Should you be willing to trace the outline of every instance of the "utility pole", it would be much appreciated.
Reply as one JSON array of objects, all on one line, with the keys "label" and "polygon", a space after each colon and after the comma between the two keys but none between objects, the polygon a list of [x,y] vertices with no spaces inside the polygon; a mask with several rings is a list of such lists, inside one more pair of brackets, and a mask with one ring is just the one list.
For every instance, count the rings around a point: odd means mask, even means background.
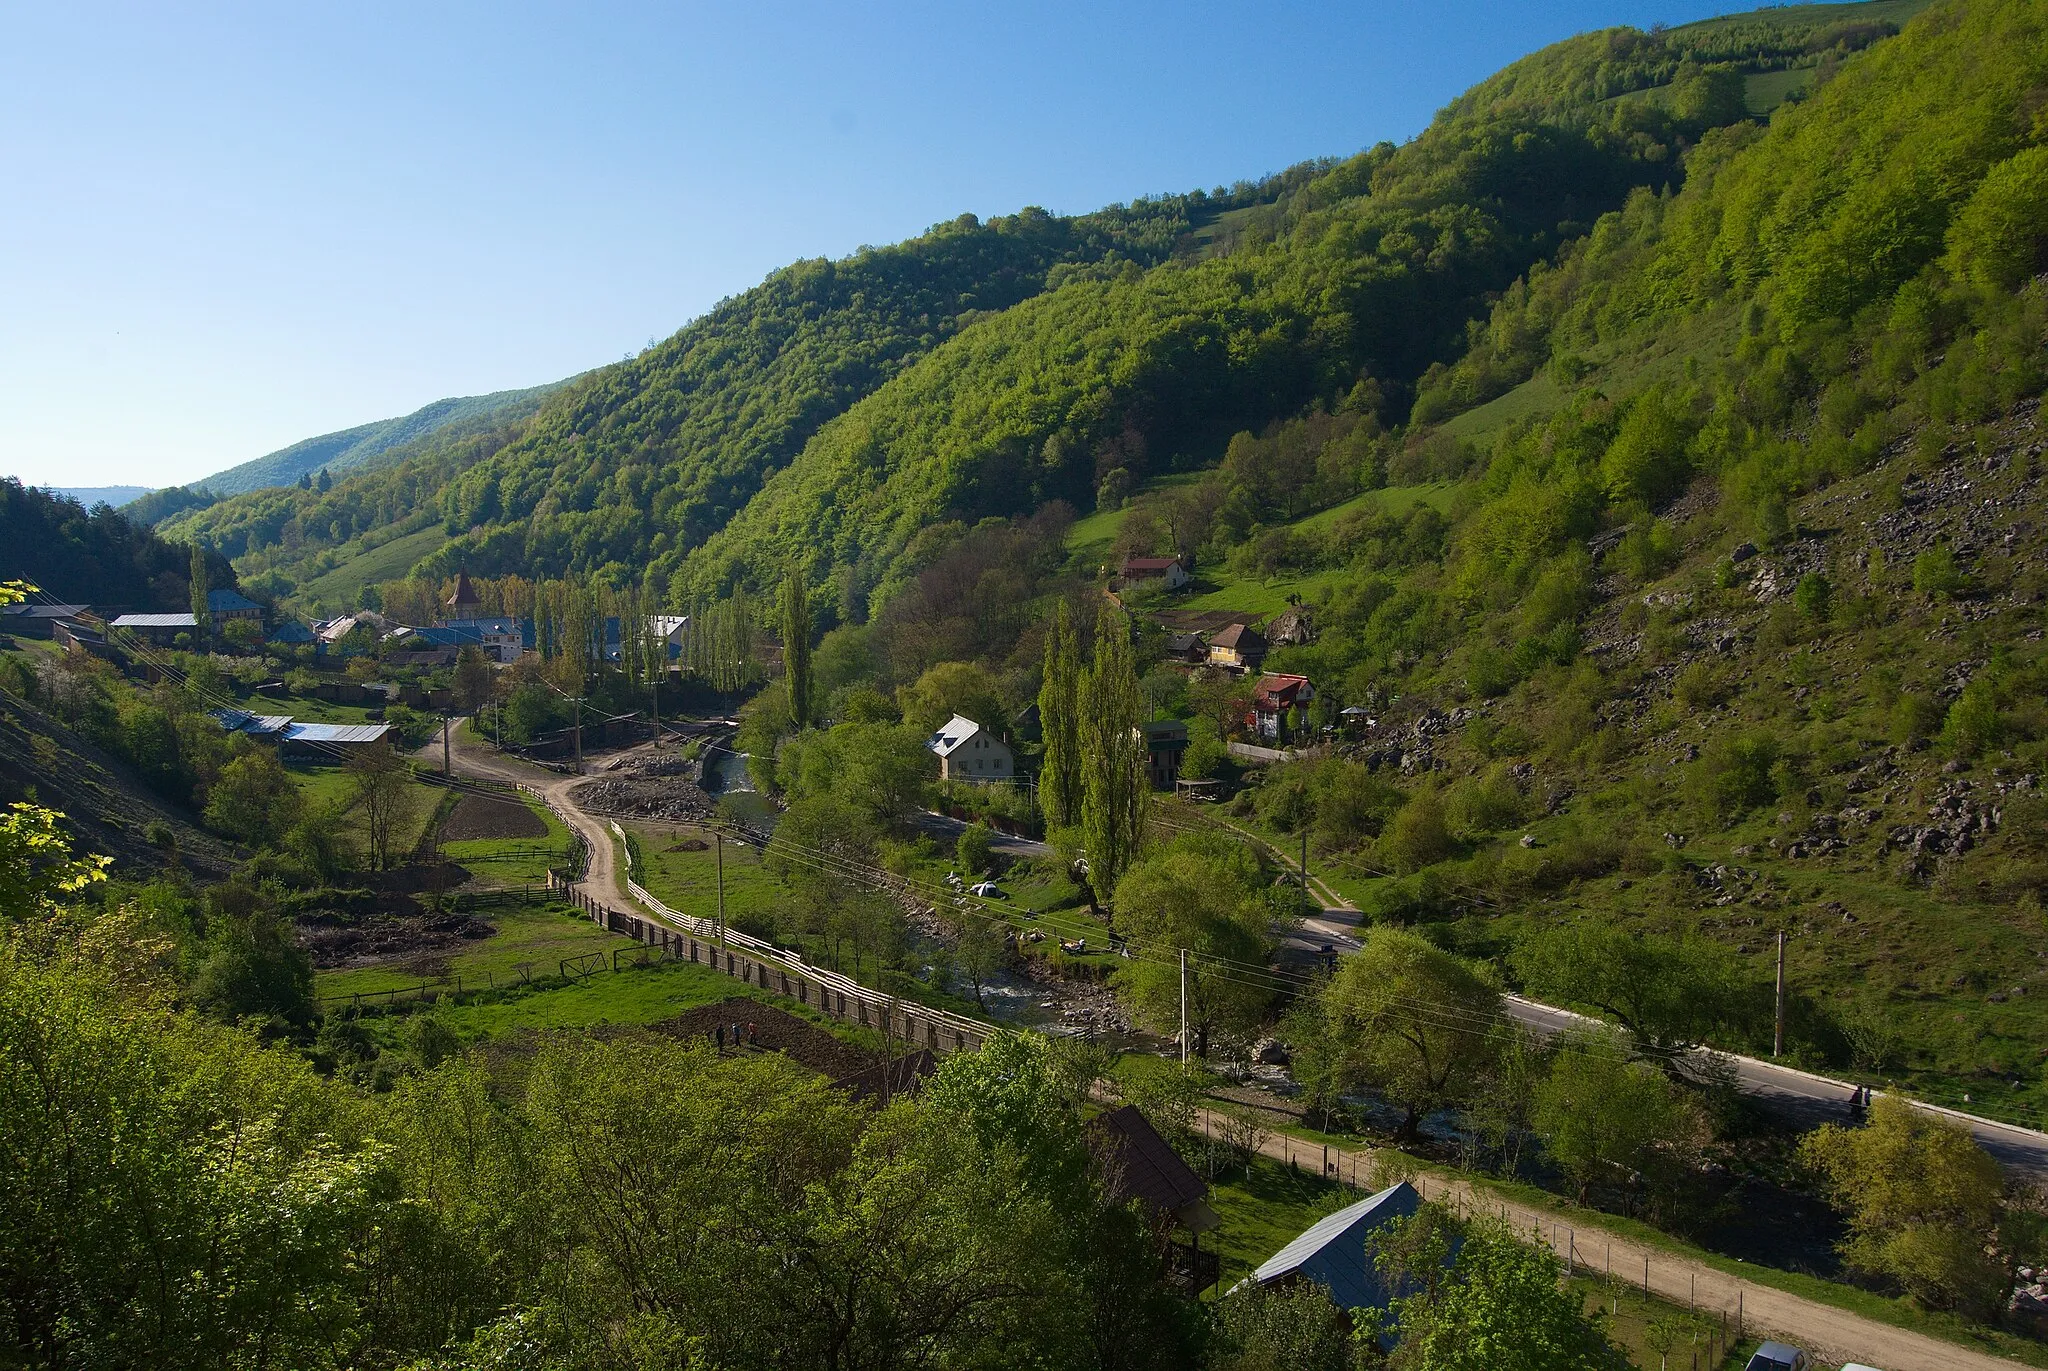
[{"label": "utility pole", "polygon": [[1180,1055],[1183,1068],[1187,1066],[1188,1052],[1187,992],[1187,950],[1183,947],[1179,952],[1180,996]]},{"label": "utility pole", "polygon": [[722,834],[714,830],[714,842],[716,858],[717,884],[717,913],[718,935],[721,945],[724,940],[725,906],[722,854]]},{"label": "utility pole", "polygon": [[575,751],[575,773],[579,775],[583,774],[583,745],[581,716],[583,701],[583,697],[572,697],[572,703],[575,708],[574,743]]},{"label": "utility pole", "polygon": [[658,668],[652,682],[653,700],[652,709],[654,738],[653,745],[658,752],[661,736],[661,729],[659,719],[659,694],[660,674],[665,668],[665,659]]},{"label": "utility pole", "polygon": [[451,776],[449,732],[450,728],[450,716],[444,714],[443,721],[443,770],[444,782]]},{"label": "utility pole", "polygon": [[1308,863],[1309,833],[1305,823],[1302,830],[1300,864],[1302,888],[1306,897],[1309,893],[1309,867]]},{"label": "utility pole", "polygon": [[1778,1057],[1783,1055],[1786,1017],[1786,982],[1785,975],[1787,934],[1781,931],[1777,935],[1776,966],[1775,1020],[1773,1056]]}]

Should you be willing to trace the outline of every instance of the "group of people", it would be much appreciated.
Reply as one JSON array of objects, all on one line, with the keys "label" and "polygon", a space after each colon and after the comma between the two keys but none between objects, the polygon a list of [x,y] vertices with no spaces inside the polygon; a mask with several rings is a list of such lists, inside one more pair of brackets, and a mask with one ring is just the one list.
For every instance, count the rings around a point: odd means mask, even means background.
[{"label": "group of people", "polygon": [[734,1048],[744,1045],[749,1046],[758,1046],[758,1026],[750,1020],[743,1024],[738,1022],[718,1025],[715,1031],[715,1037],[718,1048],[722,1051],[730,1044]]}]

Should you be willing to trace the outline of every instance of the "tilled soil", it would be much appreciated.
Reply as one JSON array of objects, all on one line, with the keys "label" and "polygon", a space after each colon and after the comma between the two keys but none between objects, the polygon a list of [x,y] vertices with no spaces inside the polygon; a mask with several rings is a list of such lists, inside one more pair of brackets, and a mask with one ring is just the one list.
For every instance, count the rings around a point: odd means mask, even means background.
[{"label": "tilled soil", "polygon": [[487,839],[544,838],[547,834],[546,824],[525,804],[517,801],[470,794],[461,798],[443,825],[441,836],[443,841],[463,841]]},{"label": "tilled soil", "polygon": [[738,996],[713,1005],[702,1006],[651,1025],[651,1029],[681,1040],[715,1041],[720,1025],[727,1027],[727,1042],[731,1042],[731,1026],[738,1023],[749,1047],[780,1051],[801,1064],[835,1081],[874,1064],[875,1059],[826,1031],[768,1004]]}]

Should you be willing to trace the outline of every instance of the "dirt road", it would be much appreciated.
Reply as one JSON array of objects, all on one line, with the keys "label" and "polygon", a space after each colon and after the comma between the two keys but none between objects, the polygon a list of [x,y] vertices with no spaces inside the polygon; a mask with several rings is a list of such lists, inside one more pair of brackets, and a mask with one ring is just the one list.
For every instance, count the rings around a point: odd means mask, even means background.
[{"label": "dirt road", "polygon": [[[1679,1306],[1728,1317],[1731,1331],[1738,1316],[1749,1334],[1774,1334],[1828,1362],[1856,1361],[1894,1371],[2008,1371],[2016,1362],[1892,1325],[1735,1276],[1586,1224],[1560,1220],[1554,1214],[1479,1191],[1463,1180],[1423,1172],[1412,1181],[1423,1194],[1468,1214],[1484,1212],[1501,1216],[1518,1231],[1539,1240],[1582,1271],[1611,1274],[1655,1294]],[[1274,1133],[1260,1146],[1263,1154],[1313,1171],[1328,1166],[1331,1178],[1368,1185],[1374,1173],[1372,1149],[1328,1149]]]}]

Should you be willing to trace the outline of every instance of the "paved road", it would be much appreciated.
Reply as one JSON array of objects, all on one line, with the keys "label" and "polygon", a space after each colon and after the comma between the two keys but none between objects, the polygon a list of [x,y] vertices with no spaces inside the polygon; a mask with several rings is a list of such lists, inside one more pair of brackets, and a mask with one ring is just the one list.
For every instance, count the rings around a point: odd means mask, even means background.
[{"label": "paved road", "polygon": [[[1741,1089],[1802,1128],[1847,1121],[1850,1084],[1757,1058],[1729,1055]],[[2014,1174],[2039,1183],[2048,1183],[2048,1134],[1940,1107],[1921,1104],[1922,1108],[1966,1124],[1982,1147]],[[1326,906],[1302,921],[1301,930],[1283,940],[1299,953],[1316,953],[1327,945],[1341,955],[1359,950],[1364,921],[1355,907],[1311,876],[1310,885]],[[1570,1011],[1510,994],[1506,1007],[1511,1017],[1546,1037],[1590,1026],[1598,1021]],[[1263,848],[1291,872],[1299,873],[1299,863],[1282,850],[1238,826],[1221,822]]]},{"label": "paved road", "polygon": [[[1038,840],[1015,836],[993,830],[992,849],[1018,858],[1037,858],[1055,855],[1055,851],[1050,845]],[[929,810],[918,813],[915,821],[920,828],[937,836],[955,837],[969,826],[968,822]]]},{"label": "paved road", "polygon": [[[1738,1314],[1749,1334],[1774,1333],[1830,1363],[1857,1361],[1895,1371],[2010,1371],[2010,1361],[1794,1295],[1634,1241],[1596,1226],[1560,1221],[1554,1214],[1479,1191],[1463,1180],[1426,1171],[1412,1181],[1424,1195],[1468,1213],[1493,1212],[1587,1270],[1608,1271],[1679,1306],[1694,1306],[1711,1314],[1727,1313],[1732,1331]],[[1276,1133],[1263,1139],[1263,1154],[1316,1172],[1326,1166],[1332,1178],[1371,1185],[1374,1150],[1328,1149]],[[1215,1115],[1203,1110],[1203,1127],[1214,1127]]]}]

